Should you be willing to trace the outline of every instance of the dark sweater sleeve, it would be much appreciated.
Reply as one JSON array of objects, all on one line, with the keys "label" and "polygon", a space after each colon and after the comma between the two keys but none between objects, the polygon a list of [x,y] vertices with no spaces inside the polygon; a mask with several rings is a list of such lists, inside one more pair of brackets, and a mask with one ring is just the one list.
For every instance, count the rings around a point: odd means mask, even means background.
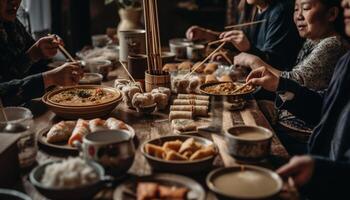
[{"label": "dark sweater sleeve", "polygon": [[38,74],[30,76],[29,76],[23,79],[18,79],[7,82],[0,83],[0,95],[4,105],[6,106],[10,106],[19,105],[32,99],[35,98],[39,97],[43,95],[45,91],[43,79],[42,74]]},{"label": "dark sweater sleeve", "polygon": [[264,45],[261,47],[252,46],[248,53],[253,54],[259,57],[269,64],[280,70],[290,70],[295,62],[296,57],[299,50],[302,44],[302,41],[298,35],[295,26],[292,21],[292,16],[286,8],[282,9],[282,8],[273,13],[266,23],[268,23],[268,27],[264,33],[265,34],[264,39],[265,37]]},{"label": "dark sweater sleeve", "polygon": [[291,100],[287,100],[283,102],[278,96],[276,99],[276,106],[280,109],[285,109],[287,110],[299,118],[311,124],[317,124],[321,117],[322,108],[324,95],[324,92],[316,92],[309,89],[300,85],[296,82],[292,80],[283,78],[281,76],[277,92],[277,94],[283,94],[287,92],[294,94],[294,96]]},{"label": "dark sweater sleeve", "polygon": [[334,161],[321,157],[314,157],[315,161],[315,166],[314,170],[313,175],[310,181],[306,186],[301,189],[302,193],[305,193],[306,196],[311,199],[348,199],[350,194],[349,193],[349,188],[347,184],[350,178],[350,162],[340,161]]}]

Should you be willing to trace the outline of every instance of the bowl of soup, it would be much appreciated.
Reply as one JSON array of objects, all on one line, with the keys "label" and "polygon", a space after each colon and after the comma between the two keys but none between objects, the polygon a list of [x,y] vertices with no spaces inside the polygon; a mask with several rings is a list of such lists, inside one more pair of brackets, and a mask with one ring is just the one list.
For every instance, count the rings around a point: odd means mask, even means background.
[{"label": "bowl of soup", "polygon": [[210,172],[206,179],[206,182],[209,189],[214,192],[219,199],[241,199],[250,200],[271,199],[277,196],[281,190],[283,183],[279,175],[272,171],[261,167],[252,166],[248,165],[242,165],[226,168],[220,168]]},{"label": "bowl of soup", "polygon": [[270,153],[271,144],[273,133],[269,130],[265,128],[261,127],[253,126],[248,126],[244,125],[242,126],[236,126],[228,129],[225,133],[228,149],[229,153],[233,156],[238,159],[245,160],[257,160],[266,158]]}]

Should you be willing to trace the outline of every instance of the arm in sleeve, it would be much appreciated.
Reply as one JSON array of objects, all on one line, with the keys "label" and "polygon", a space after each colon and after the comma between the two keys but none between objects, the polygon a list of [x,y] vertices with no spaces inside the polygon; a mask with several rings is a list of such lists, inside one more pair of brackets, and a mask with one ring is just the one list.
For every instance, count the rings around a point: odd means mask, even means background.
[{"label": "arm in sleeve", "polygon": [[312,177],[310,181],[306,186],[301,189],[302,193],[304,193],[311,199],[348,199],[350,194],[349,193],[349,188],[347,184],[350,178],[350,162],[346,161],[333,161],[326,158],[320,157],[313,157],[315,161],[315,168]]},{"label": "arm in sleeve", "polygon": [[341,42],[334,37],[322,42],[313,50],[309,56],[308,56],[291,71],[286,71],[282,72],[281,76],[288,79],[292,79],[302,85],[315,90],[320,90],[328,87],[328,84],[331,79],[335,67],[339,58],[345,53],[345,49],[342,46]]},{"label": "arm in sleeve", "polygon": [[283,101],[278,96],[276,99],[276,104],[277,108],[282,109],[286,109],[294,115],[303,120],[311,124],[317,124],[321,117],[322,108],[324,95],[325,92],[316,92],[309,89],[300,85],[294,81],[281,77],[277,91],[277,94],[284,94],[288,92],[293,94],[293,98]]},{"label": "arm in sleeve", "polygon": [[[248,53],[253,54],[259,57],[271,65],[281,70],[290,69],[293,65],[300,47],[301,47],[302,41],[299,37],[295,28],[294,24],[292,24],[291,15],[285,13],[281,13],[282,11],[279,13],[275,13],[275,16],[265,23],[270,23],[266,26],[268,26],[265,37],[264,46],[260,49],[255,46],[252,46]],[[286,9],[285,12],[289,12]]]},{"label": "arm in sleeve", "polygon": [[0,83],[0,95],[4,105],[7,106],[14,105],[18,105],[35,98],[39,97],[43,95],[45,91],[43,78],[41,74],[37,74],[35,75],[29,76],[23,79],[18,79],[7,82]]}]

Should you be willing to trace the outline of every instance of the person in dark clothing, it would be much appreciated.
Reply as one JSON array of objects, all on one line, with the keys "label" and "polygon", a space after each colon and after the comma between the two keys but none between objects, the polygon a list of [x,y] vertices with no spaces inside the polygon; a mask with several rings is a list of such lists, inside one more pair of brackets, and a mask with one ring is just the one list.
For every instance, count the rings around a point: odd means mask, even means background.
[{"label": "person in dark clothing", "polygon": [[26,102],[34,98],[42,96],[47,88],[54,85],[65,86],[76,85],[79,81],[83,74],[83,71],[79,64],[80,63],[67,63],[57,68],[38,74],[28,76],[22,79],[14,79],[10,81],[0,83],[0,97],[5,107],[6,106],[16,106]]},{"label": "person in dark clothing", "polygon": [[232,42],[235,47],[240,51],[255,55],[257,56],[269,64],[275,66],[281,70],[290,70],[295,62],[298,52],[302,45],[302,40],[299,36],[296,28],[293,22],[293,13],[294,1],[269,1],[247,0],[249,4],[255,5],[257,10],[253,20],[254,21],[267,20],[263,23],[250,26],[244,30],[235,30],[224,32],[219,36],[225,41]]},{"label": "person in dark clothing", "polygon": [[26,32],[25,28],[16,17],[16,14],[22,0],[15,0],[11,1],[5,0],[0,0],[0,82],[5,82],[10,81],[13,79],[21,79],[29,75],[40,73],[47,70],[47,59],[56,55],[59,44],[63,44],[62,40],[58,39],[54,36],[50,36],[44,37],[36,41],[32,38],[30,34]]},{"label": "person in dark clothing", "polygon": [[[350,92],[350,51],[338,61],[333,77],[327,90],[322,92],[316,92],[304,87],[293,81],[276,75],[264,67],[253,70],[247,78],[247,81],[255,85],[259,85],[270,91],[276,92],[282,96],[281,101],[277,102],[278,106],[283,107],[295,115],[304,120],[311,123],[318,122],[309,141],[308,148],[309,155],[292,157],[291,161],[276,171],[283,177],[292,177],[295,183],[309,199],[346,199],[350,198],[350,194],[346,182],[350,177]],[[344,12],[347,36],[350,36],[350,0],[343,0]]]},{"label": "person in dark clothing", "polygon": [[[256,0],[246,0],[247,3],[253,6],[257,10],[254,16],[252,20],[267,20],[263,23],[254,25],[243,30],[234,30],[221,33],[219,37],[224,38],[223,40],[232,42],[238,51],[250,53],[259,57],[271,65],[279,66],[281,70],[288,70],[294,65],[297,54],[302,45],[302,40],[299,36],[293,22],[293,11],[294,1],[290,0],[264,0],[260,1]],[[186,34],[187,38],[193,40],[202,39],[213,40],[217,39],[219,33],[199,27],[194,26],[189,28]]]}]

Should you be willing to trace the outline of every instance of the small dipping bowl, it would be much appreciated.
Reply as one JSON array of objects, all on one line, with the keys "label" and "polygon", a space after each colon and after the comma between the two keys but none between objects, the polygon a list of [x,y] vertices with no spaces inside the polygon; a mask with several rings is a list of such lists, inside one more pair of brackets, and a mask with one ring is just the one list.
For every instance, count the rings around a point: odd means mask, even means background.
[{"label": "small dipping bowl", "polygon": [[84,73],[84,76],[80,79],[79,84],[82,85],[101,85],[103,78],[103,76],[101,74],[97,73]]},{"label": "small dipping bowl", "polygon": [[112,67],[112,62],[108,60],[86,60],[85,63],[87,70],[88,68],[91,73],[98,73],[102,75],[103,77],[103,79],[107,79],[108,74],[110,70]]},{"label": "small dipping bowl", "polygon": [[278,174],[270,170],[260,167],[246,165],[237,166],[226,168],[220,168],[210,172],[206,179],[206,182],[209,189],[215,193],[219,200],[235,199],[254,200],[270,199],[274,199],[279,193],[282,189],[283,183],[281,179]]},{"label": "small dipping bowl", "polygon": [[265,158],[270,155],[271,144],[273,133],[269,130],[265,128],[261,127],[253,126],[248,126],[242,125],[244,126],[236,126],[229,129],[225,132],[225,135],[228,147],[228,150],[230,154],[239,160],[252,161],[257,161]]},{"label": "small dipping bowl", "polygon": [[203,59],[205,55],[205,46],[200,44],[193,44],[195,45],[190,45],[186,47],[187,57],[187,58],[191,60],[196,61]]},{"label": "small dipping bowl", "polygon": [[146,114],[150,114],[154,112],[156,108],[157,104],[155,103],[144,107],[142,107],[136,108],[138,112]]},{"label": "small dipping bowl", "polygon": [[187,57],[187,52],[186,47],[194,43],[190,42],[192,41],[182,38],[175,38],[177,39],[172,39],[169,41],[170,51],[175,54],[177,59],[186,59]]}]

